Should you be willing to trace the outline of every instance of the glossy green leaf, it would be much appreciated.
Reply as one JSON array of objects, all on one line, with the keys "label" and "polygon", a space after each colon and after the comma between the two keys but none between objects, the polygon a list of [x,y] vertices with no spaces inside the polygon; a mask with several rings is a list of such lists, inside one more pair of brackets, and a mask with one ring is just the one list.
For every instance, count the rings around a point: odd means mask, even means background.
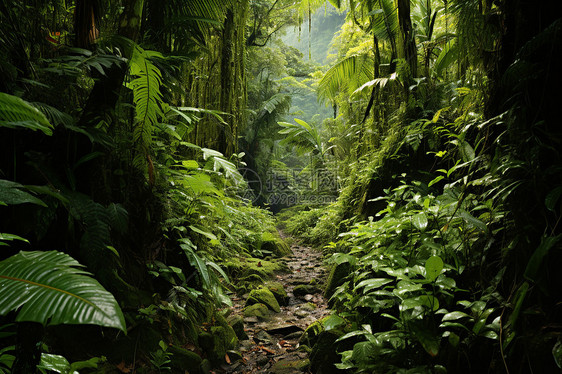
[{"label": "glossy green leaf", "polygon": [[374,289],[379,288],[387,284],[392,282],[392,280],[387,278],[371,278],[373,279],[368,279],[364,280],[357,284],[356,288],[355,286],[355,291],[363,287],[365,287],[365,288],[363,292],[366,293],[371,290]]},{"label": "glossy green leaf", "polygon": [[326,331],[332,330],[346,324],[346,323],[345,319],[344,319],[339,316],[335,314],[332,314],[326,318],[322,323]]},{"label": "glossy green leaf", "polygon": [[549,192],[547,195],[545,199],[545,204],[546,208],[554,212],[554,208],[559,199],[562,194],[562,185],[561,187],[557,187]]},{"label": "glossy green leaf", "polygon": [[8,205],[15,205],[27,203],[30,203],[46,207],[48,206],[45,203],[24,190],[26,187],[18,183],[7,180],[0,180],[0,201]]},{"label": "glossy green leaf", "polygon": [[4,315],[11,311],[19,309],[16,321],[31,321],[41,323],[45,325],[70,324],[94,324],[109,327],[113,327],[125,331],[125,323],[123,315],[114,297],[101,286],[95,279],[91,278],[89,273],[81,269],[81,265],[71,257],[63,253],[55,251],[44,252],[35,251],[31,252],[21,252],[0,262],[0,297],[3,301],[0,305],[0,315]]},{"label": "glossy green leaf", "polygon": [[437,183],[443,179],[444,179],[444,176],[442,175],[440,175],[438,176],[431,181],[429,182],[428,187],[430,187],[436,183]]},{"label": "glossy green leaf", "polygon": [[562,235],[559,235],[554,237],[543,237],[540,244],[537,248],[533,253],[527,264],[525,271],[524,276],[528,279],[535,281],[539,272],[539,271],[544,259],[548,253],[551,248],[558,242]]},{"label": "glossy green leaf", "polygon": [[439,256],[431,256],[426,262],[425,267],[426,273],[426,277],[429,281],[433,281],[440,275],[443,268],[444,264],[442,260]]},{"label": "glossy green leaf", "polygon": [[422,212],[417,214],[412,217],[412,221],[413,225],[419,230],[424,232],[427,227],[428,223],[428,221],[427,217],[425,213]]},{"label": "glossy green leaf", "polygon": [[444,315],[442,319],[443,322],[448,321],[455,321],[463,318],[467,318],[472,319],[472,317],[466,313],[459,311],[454,311]]}]

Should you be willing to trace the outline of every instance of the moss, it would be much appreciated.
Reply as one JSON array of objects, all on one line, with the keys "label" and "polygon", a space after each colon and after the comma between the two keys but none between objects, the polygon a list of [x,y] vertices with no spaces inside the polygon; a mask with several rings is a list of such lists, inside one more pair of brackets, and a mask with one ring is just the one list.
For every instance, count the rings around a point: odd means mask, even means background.
[{"label": "moss", "polygon": [[273,237],[275,238],[264,241],[261,246],[261,250],[265,250],[271,252],[277,257],[281,257],[292,254],[292,252],[289,246],[285,241],[278,237]]},{"label": "moss", "polygon": [[284,305],[284,306],[288,305],[289,299],[289,298],[286,291],[285,291],[284,287],[280,282],[270,281],[266,282],[265,286],[271,291],[280,305]]},{"label": "moss", "polygon": [[299,296],[303,296],[307,294],[311,294],[320,293],[321,291],[319,288],[313,285],[307,284],[302,284],[294,287],[293,292],[293,294],[297,297]]},{"label": "moss", "polygon": [[253,274],[263,278],[269,278],[275,273],[287,270],[286,264],[276,259],[272,260],[268,260],[250,257],[237,257],[225,262],[225,267],[231,276],[236,279],[243,279]]},{"label": "moss", "polygon": [[224,328],[224,335],[225,347],[228,349],[234,349],[238,344],[238,338],[233,328],[227,321],[220,313],[216,313],[215,320],[216,326]]},{"label": "moss", "polygon": [[259,303],[261,304],[255,304],[248,306],[244,308],[243,313],[245,317],[256,317],[261,320],[266,320],[270,317],[269,316],[270,313],[268,307],[266,305]]},{"label": "moss", "polygon": [[170,359],[171,361],[170,366],[175,369],[179,369],[184,370],[190,373],[199,373],[202,360],[200,356],[193,352],[177,346],[172,345],[168,347],[168,351],[172,354]]},{"label": "moss", "polygon": [[316,304],[312,303],[313,302],[309,302],[305,304],[304,304],[301,306],[300,307],[301,310],[308,311],[313,311],[317,308]]},{"label": "moss", "polygon": [[244,329],[244,323],[243,318],[239,315],[233,315],[228,318],[228,321],[235,333],[239,340],[245,340],[249,339],[249,338]]},{"label": "moss", "polygon": [[[329,300],[333,294],[336,288],[343,284],[346,277],[350,274],[351,270],[351,265],[347,262],[343,262],[332,267],[326,283],[326,285],[324,293],[324,297]],[[331,305],[330,301],[328,305]]]},{"label": "moss", "polygon": [[250,305],[262,303],[263,304],[273,311],[280,312],[280,307],[273,293],[267,288],[257,288],[259,289],[252,290],[249,295],[248,299],[246,301],[246,305]]},{"label": "moss", "polygon": [[227,331],[224,327],[220,326],[212,326],[211,329],[211,333],[213,337],[213,348],[210,352],[206,352],[208,356],[212,363],[218,365],[224,363],[224,360],[229,343],[228,342]]},{"label": "moss", "polygon": [[269,370],[268,372],[274,374],[290,374],[296,371],[306,371],[310,365],[310,361],[308,359],[294,360],[295,361],[290,360],[286,360],[282,359],[274,364]]}]

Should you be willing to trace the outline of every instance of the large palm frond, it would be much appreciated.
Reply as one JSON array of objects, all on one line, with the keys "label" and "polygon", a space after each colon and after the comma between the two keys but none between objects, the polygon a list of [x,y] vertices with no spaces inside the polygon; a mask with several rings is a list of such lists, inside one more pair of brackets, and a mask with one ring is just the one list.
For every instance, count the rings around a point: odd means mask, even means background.
[{"label": "large palm frond", "polygon": [[341,92],[345,90],[350,94],[354,92],[359,87],[373,78],[373,60],[366,54],[348,56],[337,63],[329,69],[319,83],[317,90],[320,102],[328,99],[332,100]]},{"label": "large palm frond", "polygon": [[109,327],[113,327],[125,331],[125,322],[122,312],[113,296],[85,271],[78,262],[66,254],[55,251],[42,252],[38,251],[20,253],[10,257],[0,263],[0,315],[4,315],[12,311],[20,309],[15,321],[31,321],[41,323],[45,325],[70,324],[94,324]]}]

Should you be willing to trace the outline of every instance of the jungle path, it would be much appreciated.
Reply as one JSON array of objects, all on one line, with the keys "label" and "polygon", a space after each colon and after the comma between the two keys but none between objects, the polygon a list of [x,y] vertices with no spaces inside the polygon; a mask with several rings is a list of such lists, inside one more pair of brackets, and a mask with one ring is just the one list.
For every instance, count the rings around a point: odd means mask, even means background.
[{"label": "jungle path", "polygon": [[305,329],[313,323],[329,314],[327,302],[322,293],[327,275],[327,270],[322,264],[322,253],[307,247],[295,244],[291,246],[292,256],[283,259],[290,271],[275,275],[272,281],[280,283],[287,293],[284,304],[280,306],[280,313],[271,312],[268,317],[244,316],[243,310],[247,303],[248,294],[233,298],[233,314],[242,316],[244,320],[244,329],[249,339],[240,341],[239,350],[243,359],[237,357],[229,358],[232,364],[223,366],[224,373],[276,373],[280,374],[309,372],[308,352],[301,345],[299,341]]}]

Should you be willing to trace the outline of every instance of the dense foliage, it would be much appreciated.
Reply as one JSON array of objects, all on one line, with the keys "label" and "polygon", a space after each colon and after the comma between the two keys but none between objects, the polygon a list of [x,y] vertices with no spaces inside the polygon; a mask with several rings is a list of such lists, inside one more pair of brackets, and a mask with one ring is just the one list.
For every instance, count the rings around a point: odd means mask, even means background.
[{"label": "dense foliage", "polygon": [[[520,0],[329,0],[202,0],[186,1],[125,0],[23,1],[0,1],[0,253],[0,373],[99,371],[177,372],[186,359],[199,371],[223,364],[238,342],[221,309],[229,305],[232,292],[244,293],[282,267],[274,258],[289,253],[275,228],[274,211],[283,230],[324,251],[331,274],[325,291],[334,313],[311,330],[329,337],[328,362],[311,361],[313,372],[397,373],[558,372],[562,366],[560,284],[562,182],[557,93],[562,23],[554,0],[533,3]],[[305,333],[317,354],[321,339],[313,339]]]}]

